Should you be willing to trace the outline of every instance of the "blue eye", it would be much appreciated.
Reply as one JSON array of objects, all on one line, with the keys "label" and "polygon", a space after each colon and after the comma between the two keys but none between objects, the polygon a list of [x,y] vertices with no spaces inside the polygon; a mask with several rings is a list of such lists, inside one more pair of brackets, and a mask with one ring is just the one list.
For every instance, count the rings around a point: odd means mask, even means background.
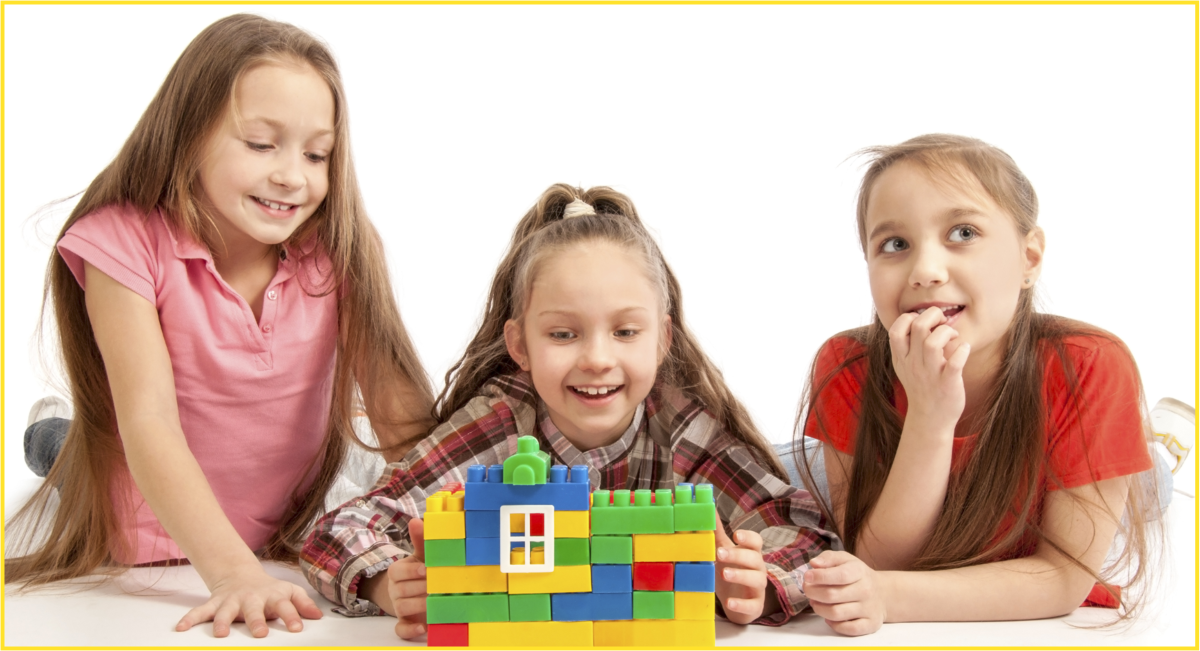
[{"label": "blue eye", "polygon": [[965,242],[974,239],[978,236],[978,232],[973,226],[967,225],[961,225],[955,227],[950,231],[948,239],[952,242]]},{"label": "blue eye", "polygon": [[883,253],[897,253],[908,249],[909,247],[908,243],[899,237],[894,237],[884,240],[879,250]]}]

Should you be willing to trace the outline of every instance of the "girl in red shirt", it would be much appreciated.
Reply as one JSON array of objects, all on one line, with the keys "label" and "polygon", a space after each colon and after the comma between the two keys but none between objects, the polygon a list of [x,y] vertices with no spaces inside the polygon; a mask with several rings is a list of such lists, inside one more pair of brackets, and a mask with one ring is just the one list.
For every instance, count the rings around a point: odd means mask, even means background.
[{"label": "girl in red shirt", "polygon": [[[813,561],[803,586],[816,612],[841,634],[873,633],[885,621],[957,621],[1034,619],[1068,614],[1085,601],[1122,605],[1119,589],[1107,582],[1114,569],[1131,569],[1129,584],[1145,579],[1148,527],[1139,504],[1153,502],[1153,484],[1133,478],[1150,467],[1138,370],[1127,348],[1115,336],[1086,324],[1034,312],[1034,289],[1042,267],[1045,238],[1037,223],[1037,195],[1008,154],[979,140],[955,136],[927,134],[896,146],[866,149],[873,160],[861,184],[856,218],[876,312],[874,324],[834,336],[823,346],[814,363],[803,413],[803,435],[825,442],[823,465],[830,489],[821,506],[843,537],[847,552],[826,552]],[[1122,540],[1120,561],[1111,567],[1104,563],[1116,539]],[[797,465],[811,486],[811,470],[802,458]],[[1124,600],[1128,616],[1136,601]]]}]

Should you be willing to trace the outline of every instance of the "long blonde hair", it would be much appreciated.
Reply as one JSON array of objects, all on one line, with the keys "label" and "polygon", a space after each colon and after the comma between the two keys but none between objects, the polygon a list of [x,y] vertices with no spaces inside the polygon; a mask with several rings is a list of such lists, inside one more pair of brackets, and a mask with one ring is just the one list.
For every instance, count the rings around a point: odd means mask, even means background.
[{"label": "long blonde hair", "polygon": [[[281,526],[265,548],[266,557],[292,561],[307,527],[322,511],[324,496],[339,470],[348,442],[357,441],[351,425],[360,386],[364,407],[374,426],[425,432],[432,423],[433,389],[404,327],[393,296],[380,238],[366,215],[352,162],[343,81],[333,56],[324,44],[296,26],[240,13],[217,21],[201,32],[184,50],[115,159],[93,180],[63,226],[59,239],[81,218],[105,206],[124,203],[148,215],[156,209],[177,229],[218,252],[222,246],[212,219],[199,195],[198,174],[204,144],[226,114],[237,79],[255,66],[273,62],[309,64],[327,83],[334,98],[335,143],[329,158],[329,192],[320,207],[287,241],[288,251],[327,256],[332,265],[324,287],[305,289],[313,293],[345,292],[339,303],[339,337],[329,422],[315,480],[307,490],[293,494]],[[86,575],[100,570],[115,571],[113,558],[128,557],[129,543],[116,515],[130,504],[113,504],[111,484],[129,477],[118,434],[110,387],[84,302],[84,292],[61,257],[52,252],[46,275],[42,307],[52,306],[75,415],[58,458],[42,486],[8,523],[9,538],[28,543],[48,527],[46,542],[26,555],[5,560],[6,580],[34,585]],[[414,444],[412,438],[394,444],[403,450]],[[62,508],[52,509],[56,485]]]},{"label": "long blonde hair", "polygon": [[[1041,476],[1061,486],[1045,456],[1046,415],[1042,397],[1044,352],[1062,367],[1072,396],[1079,382],[1062,343],[1067,336],[1083,334],[1105,338],[1125,348],[1115,337],[1095,327],[1035,311],[1033,288],[1023,288],[1004,343],[1006,351],[996,379],[986,399],[977,445],[962,471],[951,476],[943,509],[911,569],[932,570],[966,566],[1003,559],[1028,539],[1052,546],[1115,594],[1107,582],[1119,568],[1129,571],[1123,600],[1126,618],[1138,608],[1150,565],[1148,539],[1153,532],[1143,510],[1157,507],[1153,484],[1132,480],[1125,512],[1129,522],[1117,524],[1122,545],[1119,560],[1097,574],[1045,538],[1040,521]],[[864,526],[881,493],[896,454],[903,422],[894,402],[897,377],[892,366],[888,332],[876,315],[871,325],[840,334],[862,343],[864,351],[845,360],[830,373],[818,378],[814,361],[796,432],[799,437],[809,426],[823,432],[838,425],[823,422],[814,406],[830,381],[847,367],[865,363],[866,375],[861,391],[860,412],[843,522],[837,523],[848,550],[853,552]],[[870,191],[884,171],[904,160],[967,192],[979,187],[1013,219],[1021,237],[1037,227],[1038,201],[1032,185],[1008,154],[979,140],[954,135],[935,134],[916,137],[898,145],[868,148],[860,152],[871,159],[858,193],[857,227],[864,253],[867,247],[866,216]],[[796,444],[798,468],[810,487],[813,478],[802,445]],[[831,506],[818,491],[813,491],[827,517],[833,520]],[[1007,515],[1016,521],[1002,536],[1001,528]],[[1083,409],[1076,398],[1071,407]]]},{"label": "long blonde hair", "polygon": [[[787,473],[743,406],[727,387],[721,374],[686,327],[679,284],[656,243],[644,227],[630,198],[607,187],[580,188],[558,183],[546,190],[519,223],[493,279],[481,326],[462,356],[446,373],[446,385],[437,402],[438,419],[443,422],[475,396],[487,379],[521,370],[507,353],[503,332],[506,320],[523,318],[533,282],[542,262],[549,256],[579,242],[607,241],[637,254],[644,263],[646,274],[660,294],[660,302],[671,319],[672,341],[657,374],[659,381],[688,393],[702,403],[733,437],[743,442],[762,466],[786,483]],[[596,214],[563,219],[564,208],[576,199],[591,204]]]}]

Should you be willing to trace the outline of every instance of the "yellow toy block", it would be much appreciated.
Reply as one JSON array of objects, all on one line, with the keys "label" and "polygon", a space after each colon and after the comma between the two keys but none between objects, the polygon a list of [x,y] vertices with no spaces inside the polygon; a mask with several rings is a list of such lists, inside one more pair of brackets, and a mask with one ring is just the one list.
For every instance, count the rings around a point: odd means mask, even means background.
[{"label": "yellow toy block", "polygon": [[686,562],[715,561],[715,543],[714,532],[707,532],[662,534],[633,534],[633,548],[634,562]]},{"label": "yellow toy block", "polygon": [[512,573],[508,575],[508,594],[574,593],[591,591],[591,565],[581,565],[579,566],[560,566],[549,572]]},{"label": "yellow toy block", "polygon": [[427,594],[480,593],[508,592],[508,575],[503,573],[498,566],[464,566],[426,567]]},{"label": "yellow toy block", "polygon": [[[524,565],[524,549],[518,548],[510,551],[510,564],[517,565]],[[531,564],[544,564],[544,549],[539,547],[534,549],[532,553],[532,559]]]},{"label": "yellow toy block", "polygon": [[674,604],[675,620],[692,620],[715,621],[715,597],[713,592],[675,592],[675,600]]},{"label": "yellow toy block", "polygon": [[559,538],[589,538],[591,534],[589,518],[590,511],[556,511],[554,515],[555,521],[554,537]]},{"label": "yellow toy block", "polygon": [[545,646],[558,648],[567,647],[593,647],[593,622],[588,621],[570,622],[549,621],[547,622],[490,622],[470,623],[468,627],[470,647],[514,647],[523,648]]},{"label": "yellow toy block", "polygon": [[634,646],[634,620],[622,620],[620,621],[593,621],[593,645],[599,647],[629,647]]},{"label": "yellow toy block", "polygon": [[452,494],[442,490],[427,497],[426,504],[424,538],[428,540],[459,539],[465,538],[465,523],[464,500],[465,493],[460,492]]},{"label": "yellow toy block", "polygon": [[[715,626],[698,625],[693,621],[659,620],[636,620],[632,621],[598,621],[593,623],[593,646],[619,646],[643,648],[652,647],[685,646],[694,648],[715,646]],[[474,636],[470,639],[474,644]]]}]

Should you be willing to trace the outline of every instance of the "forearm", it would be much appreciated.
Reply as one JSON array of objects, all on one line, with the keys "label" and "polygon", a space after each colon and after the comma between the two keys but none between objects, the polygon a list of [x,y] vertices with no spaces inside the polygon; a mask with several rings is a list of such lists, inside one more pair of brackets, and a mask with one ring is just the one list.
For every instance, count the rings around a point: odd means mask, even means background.
[{"label": "forearm", "polygon": [[236,567],[259,567],[259,562],[234,528],[218,502],[201,469],[188,448],[177,420],[163,415],[151,415],[133,419],[120,425],[126,457],[131,474],[138,488],[166,531],[195,567],[210,589],[220,576]]},{"label": "forearm", "polygon": [[930,536],[943,507],[949,477],[953,444],[953,427],[940,431],[935,427],[927,427],[915,419],[909,419],[905,424],[895,458],[879,498],[859,533],[855,553],[871,567],[881,570],[906,570]]},{"label": "forearm", "polygon": [[886,622],[939,621],[985,621],[1038,619],[1065,615],[1080,606],[1094,583],[1092,576],[1060,556],[1052,557],[1048,554],[948,570],[921,572],[879,572],[880,579],[887,610]]}]

